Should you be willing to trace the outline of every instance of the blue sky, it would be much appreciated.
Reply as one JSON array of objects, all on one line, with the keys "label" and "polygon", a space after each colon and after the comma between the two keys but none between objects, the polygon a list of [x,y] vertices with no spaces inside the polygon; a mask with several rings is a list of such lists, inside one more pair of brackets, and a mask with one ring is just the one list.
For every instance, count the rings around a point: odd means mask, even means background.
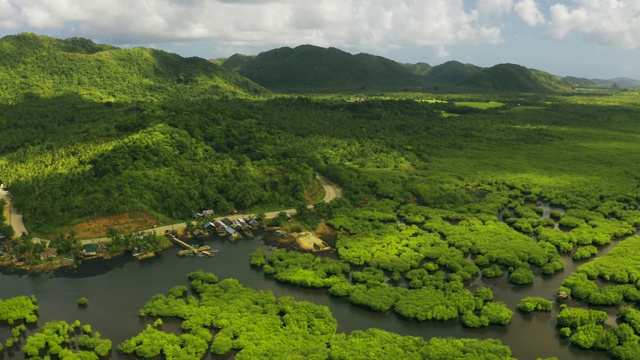
[{"label": "blue sky", "polygon": [[71,37],[86,37],[100,43],[108,43],[123,47],[141,46],[158,48],[183,55],[207,58],[227,57],[235,53],[254,54],[277,47],[310,44],[326,47],[335,47],[351,53],[365,52],[408,63],[425,62],[435,66],[451,59],[486,67],[501,63],[514,63],[564,76],[569,75],[592,78],[630,77],[640,79],[640,0],[0,0],[0,36],[31,32],[62,38]]}]

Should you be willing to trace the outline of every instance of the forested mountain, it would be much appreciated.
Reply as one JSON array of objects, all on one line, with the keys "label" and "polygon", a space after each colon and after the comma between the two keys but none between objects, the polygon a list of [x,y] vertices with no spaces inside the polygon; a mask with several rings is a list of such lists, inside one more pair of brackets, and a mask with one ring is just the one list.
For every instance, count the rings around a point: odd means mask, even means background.
[{"label": "forested mountain", "polygon": [[571,76],[567,76],[562,78],[562,80],[568,83],[573,86],[578,87],[597,87],[598,83],[590,79]]},{"label": "forested mountain", "polygon": [[456,61],[449,61],[440,65],[434,66],[428,74],[427,78],[429,82],[442,86],[452,86],[456,85],[465,79],[470,75],[483,69],[482,68],[471,64],[466,64]]},{"label": "forested mountain", "polygon": [[227,63],[237,64],[235,71],[270,90],[280,92],[319,92],[365,90],[418,90],[423,88],[426,84],[424,77],[415,73],[401,64],[382,57],[366,54],[353,55],[335,48],[325,48],[309,45],[304,45],[294,48],[284,47],[260,53],[254,58],[241,58],[236,54],[223,63],[223,66],[233,67]]},{"label": "forested mountain", "polygon": [[215,59],[211,60],[211,61],[224,67],[227,69],[232,70],[243,65],[248,62],[254,59],[256,56],[250,56],[237,53],[228,58],[223,58]]},{"label": "forested mountain", "polygon": [[531,69],[515,64],[499,64],[494,66],[472,74],[459,83],[459,87],[471,90],[480,91],[523,92],[543,92],[541,93],[571,91],[572,89],[570,84],[549,73],[543,71]]},{"label": "forested mountain", "polygon": [[406,68],[419,75],[425,75],[429,73],[432,69],[433,67],[430,65],[426,63],[422,62],[419,62],[415,64],[406,63],[402,65]]},{"label": "forested mountain", "polygon": [[108,45],[98,45],[87,39],[75,38],[63,40],[27,33],[0,38],[0,102],[17,101],[25,97],[41,97],[46,98],[68,94],[78,94],[83,98],[99,101],[156,101],[179,97],[192,99],[228,96],[243,96],[261,94],[267,91],[245,78],[201,58],[184,58],[178,55],[148,48],[121,49]]},{"label": "forested mountain", "polygon": [[264,52],[254,56],[236,54],[226,59],[216,59],[211,61],[240,74],[274,92],[318,93],[348,91],[429,91],[446,89],[453,92],[478,91],[484,90],[510,92],[556,92],[571,91],[571,86],[554,76],[542,71],[530,69],[514,64],[500,64],[488,69],[455,61],[450,61],[433,67],[425,63],[401,64],[383,57],[366,54],[353,55],[335,48],[325,48],[309,45],[304,45],[294,48],[284,47]]}]

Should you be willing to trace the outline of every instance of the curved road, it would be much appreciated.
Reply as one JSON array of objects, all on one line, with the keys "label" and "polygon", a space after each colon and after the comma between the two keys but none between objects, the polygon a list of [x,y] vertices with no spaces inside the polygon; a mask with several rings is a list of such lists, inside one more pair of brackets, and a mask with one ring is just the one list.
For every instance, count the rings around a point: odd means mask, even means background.
[{"label": "curved road", "polygon": [[24,233],[28,233],[24,224],[22,215],[17,213],[11,202],[11,195],[4,189],[0,189],[0,199],[4,199],[9,210],[8,215],[9,224],[12,226],[15,231],[15,236],[18,237]]},{"label": "curved road", "polygon": [[[22,215],[18,214],[13,207],[11,201],[11,197],[9,193],[3,189],[0,189],[0,198],[5,199],[9,208],[9,223],[15,229],[16,236],[20,236],[24,233],[28,233],[24,224]],[[316,178],[322,185],[325,191],[325,195],[322,201],[329,202],[337,198],[342,196],[342,189],[316,172]],[[181,231],[186,228],[185,222],[176,224],[157,227],[143,231],[155,231],[156,234],[164,234],[166,230],[172,230]],[[285,210],[274,211],[265,213],[265,218],[275,218],[280,212],[284,212],[290,215],[296,214],[296,209],[287,209]],[[82,244],[90,244],[102,242],[108,242],[112,240],[107,237],[81,240]],[[257,214],[238,214],[214,218],[220,220],[226,217],[232,220],[242,217],[253,216]],[[34,241],[48,241],[38,238],[33,238]],[[310,209],[314,205],[308,205]]]}]

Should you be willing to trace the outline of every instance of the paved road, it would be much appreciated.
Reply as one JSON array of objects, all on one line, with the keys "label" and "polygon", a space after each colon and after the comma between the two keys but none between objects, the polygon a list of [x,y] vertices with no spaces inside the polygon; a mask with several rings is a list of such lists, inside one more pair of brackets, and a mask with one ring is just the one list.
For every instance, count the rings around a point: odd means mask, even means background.
[{"label": "paved road", "polygon": [[[17,214],[11,203],[10,194],[3,189],[0,189],[0,197],[5,199],[10,209],[10,223],[16,232],[16,236],[20,236],[24,232],[28,233],[24,225],[22,215]],[[329,202],[337,198],[342,196],[342,189],[319,174],[316,174],[316,178],[322,185],[325,192],[325,196],[322,201]],[[155,231],[156,234],[163,234],[168,230],[183,231],[186,227],[185,222],[175,224],[157,227],[145,231]],[[290,215],[296,214],[296,209],[287,209],[285,210],[274,211],[265,213],[265,218],[273,218],[283,211]],[[112,240],[107,237],[81,240],[82,244],[93,244],[101,242],[108,242]],[[247,217],[256,216],[256,214],[238,214],[215,218],[215,220],[221,220],[226,217],[233,220],[243,217]],[[33,241],[47,241],[35,237]],[[314,205],[309,205],[310,209]]]}]

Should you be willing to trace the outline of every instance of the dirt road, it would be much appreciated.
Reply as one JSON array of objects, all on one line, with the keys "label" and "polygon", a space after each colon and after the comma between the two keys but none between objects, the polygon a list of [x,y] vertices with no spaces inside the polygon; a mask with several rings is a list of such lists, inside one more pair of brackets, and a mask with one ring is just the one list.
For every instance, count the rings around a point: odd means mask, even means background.
[{"label": "dirt road", "polygon": [[[329,202],[337,198],[342,196],[342,189],[335,184],[318,174],[316,174],[316,178],[322,185],[324,189],[325,195],[322,201],[325,202]],[[146,230],[149,231],[153,230],[157,234],[163,234],[168,230],[183,231],[186,227],[186,223],[177,223],[179,224],[168,225]],[[296,215],[296,209],[287,209],[275,211],[265,213],[265,218],[269,219],[278,216],[279,213],[284,212],[290,215]],[[235,220],[242,217],[250,217],[258,215],[256,214],[234,214],[215,218],[215,220],[221,220],[224,218],[228,218],[231,220]],[[82,240],[83,244],[96,243],[102,241],[110,241],[109,237],[96,239]],[[313,204],[308,206],[312,208]]]},{"label": "dirt road", "polygon": [[28,233],[23,221],[23,216],[17,213],[11,202],[11,195],[4,189],[0,189],[0,199],[4,199],[6,201],[8,209],[9,209],[8,214],[8,221],[15,231],[15,236],[18,237],[24,233]]},{"label": "dirt road", "polygon": [[[3,189],[0,189],[0,198],[5,199],[9,207],[9,217],[10,223],[16,232],[16,236],[20,236],[23,233],[28,233],[23,221],[23,217],[15,211],[11,204],[11,197],[9,193]],[[325,195],[322,201],[329,202],[337,198],[342,196],[342,189],[319,174],[316,174],[316,178],[322,185],[324,189]],[[176,223],[178,224],[168,225],[146,230],[147,231],[154,231],[158,234],[163,234],[168,230],[183,231],[186,227],[185,223]],[[281,211],[291,215],[297,214],[295,209],[286,209],[284,210],[274,211],[265,213],[265,218],[275,218]],[[83,245],[112,241],[107,236],[102,238],[86,239],[81,241]],[[256,216],[256,214],[237,214],[215,218],[215,220],[220,220],[226,217],[233,220],[243,217],[247,217]],[[38,238],[34,238],[35,241],[47,241]],[[313,204],[308,206],[312,208]]]}]

